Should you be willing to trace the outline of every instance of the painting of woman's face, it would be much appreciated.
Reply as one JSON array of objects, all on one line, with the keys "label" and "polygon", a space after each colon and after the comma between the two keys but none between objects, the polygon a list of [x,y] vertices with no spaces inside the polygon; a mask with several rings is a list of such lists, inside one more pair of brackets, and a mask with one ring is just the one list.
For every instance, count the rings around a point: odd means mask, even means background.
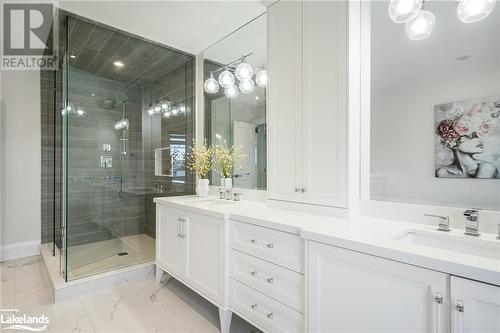
[{"label": "painting of woman's face", "polygon": [[464,136],[459,140],[456,149],[461,152],[463,153],[470,154],[476,154],[483,153],[484,151],[484,144],[482,140],[482,139],[475,137],[477,138],[471,138]]},{"label": "painting of woman's face", "polygon": [[435,105],[435,176],[447,178],[493,178],[500,179],[500,98],[496,96],[470,100]]}]

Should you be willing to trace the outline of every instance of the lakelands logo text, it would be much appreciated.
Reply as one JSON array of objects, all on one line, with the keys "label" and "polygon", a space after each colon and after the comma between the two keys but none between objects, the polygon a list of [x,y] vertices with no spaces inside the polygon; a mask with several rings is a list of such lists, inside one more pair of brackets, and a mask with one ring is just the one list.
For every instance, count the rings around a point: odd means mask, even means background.
[{"label": "lakelands logo text", "polygon": [[2,8],[3,13],[2,18],[3,37],[1,60],[0,65],[2,70],[23,70],[46,69],[50,70],[55,69],[57,65],[58,43],[58,34],[57,17],[54,10],[55,6],[51,3],[17,3],[3,3]]},{"label": "lakelands logo text", "polygon": [[48,317],[44,315],[36,316],[29,316],[25,314],[18,314],[19,310],[17,309],[10,310],[1,310],[0,316],[0,320],[1,330],[20,330],[36,332],[40,332],[46,330],[50,321]]}]

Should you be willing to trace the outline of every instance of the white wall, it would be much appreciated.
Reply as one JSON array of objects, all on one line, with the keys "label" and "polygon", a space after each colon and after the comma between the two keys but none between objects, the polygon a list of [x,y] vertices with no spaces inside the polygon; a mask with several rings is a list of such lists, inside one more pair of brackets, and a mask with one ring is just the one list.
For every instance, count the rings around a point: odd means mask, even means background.
[{"label": "white wall", "polygon": [[372,92],[371,121],[371,170],[372,174],[371,187],[371,198],[377,200],[461,207],[476,207],[500,211],[500,179],[466,179],[434,178],[434,150],[435,142],[434,105],[444,103],[491,96],[500,96],[500,66],[470,66],[463,66],[455,71],[447,72],[422,73],[419,79]]},{"label": "white wall", "polygon": [[39,71],[24,70],[26,71],[3,71],[1,75],[1,108],[0,112],[1,118],[1,196],[2,200],[0,232],[1,260],[38,254],[38,246],[40,242],[41,234],[41,130],[40,107],[40,75]]}]

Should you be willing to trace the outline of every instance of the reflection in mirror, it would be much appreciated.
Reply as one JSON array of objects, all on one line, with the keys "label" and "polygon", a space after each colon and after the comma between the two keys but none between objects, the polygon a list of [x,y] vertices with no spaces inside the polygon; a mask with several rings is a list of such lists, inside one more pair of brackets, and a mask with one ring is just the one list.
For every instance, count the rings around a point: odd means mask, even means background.
[{"label": "reflection in mirror", "polygon": [[422,39],[415,40],[416,33],[403,24],[394,23],[388,15],[388,2],[371,2],[371,198],[377,200],[459,207],[476,207],[496,211],[500,210],[500,37],[500,6],[496,6],[490,14],[478,22],[467,24],[457,16],[457,3],[452,1],[431,1],[425,3],[425,10],[433,14],[435,20],[420,26]]},{"label": "reflection in mirror", "polygon": [[[267,82],[266,67],[267,58],[266,41],[266,18],[264,14],[231,34],[204,51],[205,109],[205,137],[208,144],[239,147],[244,157],[236,163],[233,178],[233,187],[266,190],[266,96],[265,87]],[[214,169],[211,173],[211,185],[220,186],[220,177]]]}]

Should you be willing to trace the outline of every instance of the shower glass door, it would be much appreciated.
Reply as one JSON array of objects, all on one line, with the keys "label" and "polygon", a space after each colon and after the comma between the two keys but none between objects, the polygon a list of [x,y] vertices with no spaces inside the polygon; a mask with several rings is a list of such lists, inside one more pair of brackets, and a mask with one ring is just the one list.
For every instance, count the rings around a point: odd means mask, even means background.
[{"label": "shower glass door", "polygon": [[[137,264],[154,261],[155,213],[153,197],[193,194],[194,177],[185,170],[185,154],[193,138],[194,57],[97,23],[67,14],[64,73],[63,146],[63,182],[64,270],[67,281]],[[168,172],[159,175],[155,173],[155,152],[159,149],[176,151],[176,159],[169,163]],[[160,112],[151,112],[153,104],[169,104]]]}]

